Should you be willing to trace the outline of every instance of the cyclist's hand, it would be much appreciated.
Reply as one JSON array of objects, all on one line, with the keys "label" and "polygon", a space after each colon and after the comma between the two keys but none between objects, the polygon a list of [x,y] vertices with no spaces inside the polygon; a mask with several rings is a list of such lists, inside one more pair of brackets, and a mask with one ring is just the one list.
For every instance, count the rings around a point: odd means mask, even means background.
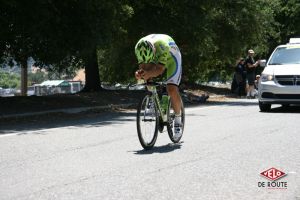
[{"label": "cyclist's hand", "polygon": [[135,78],[138,80],[143,78],[144,71],[140,69],[141,70],[137,70],[135,73]]},{"label": "cyclist's hand", "polygon": [[142,72],[141,76],[145,81],[147,81],[152,78],[151,74],[147,71],[143,71],[143,74]]}]

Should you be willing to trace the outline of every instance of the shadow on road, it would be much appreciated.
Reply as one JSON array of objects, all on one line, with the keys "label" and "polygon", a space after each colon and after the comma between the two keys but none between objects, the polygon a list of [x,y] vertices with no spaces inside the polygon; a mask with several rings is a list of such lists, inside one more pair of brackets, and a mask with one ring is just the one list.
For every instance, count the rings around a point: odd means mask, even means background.
[{"label": "shadow on road", "polygon": [[250,100],[244,99],[235,99],[233,100],[229,100],[231,101],[226,100],[222,101],[209,101],[204,104],[191,104],[189,103],[185,104],[186,109],[187,108],[190,108],[202,106],[216,106],[220,105],[225,106],[258,106],[258,101],[255,99],[248,99]]},{"label": "shadow on road", "polygon": [[285,114],[292,113],[300,113],[300,106],[298,105],[291,105],[289,106],[281,106],[273,108],[268,112],[271,113],[287,113]]},{"label": "shadow on road", "polygon": [[132,151],[136,154],[139,155],[143,155],[157,153],[166,153],[171,152],[173,151],[181,148],[183,142],[180,142],[176,144],[172,143],[170,143],[166,145],[160,146],[155,146],[150,150],[144,150]]},{"label": "shadow on road", "polygon": [[[67,127],[71,126],[80,127],[91,127],[89,126],[99,127],[112,124],[121,124],[125,123],[129,121],[135,121],[136,110],[132,110],[131,112],[111,111],[99,111],[75,114],[57,113],[25,117],[12,118],[0,121],[0,135],[3,134],[17,133],[23,131],[37,131],[45,129]],[[253,100],[248,101],[244,99],[240,101],[211,101],[204,104],[190,104],[184,105],[188,108],[203,106],[216,106],[220,105],[225,106],[250,106],[257,105],[257,101]]]},{"label": "shadow on road", "polygon": [[0,134],[6,134],[17,133],[23,131],[37,131],[45,129],[53,128],[57,128],[68,127],[72,128],[72,126],[79,127],[99,127],[112,124],[123,124],[129,121],[135,121],[136,112],[102,112],[98,113],[90,113],[68,114],[51,114],[35,116],[13,119],[6,121],[0,121]]},{"label": "shadow on road", "polygon": [[[113,111],[99,111],[84,113],[73,114],[59,113],[17,118],[13,118],[6,120],[0,120],[0,135],[3,134],[17,133],[23,131],[34,131],[46,129],[51,128],[57,128],[73,126],[76,127],[99,127],[112,124],[123,124],[129,121],[135,121],[136,111],[131,109],[131,112]],[[215,106],[257,106],[258,110],[258,104],[257,99],[236,99],[228,101],[209,101],[204,104],[186,104],[185,107],[188,108],[199,107],[206,106],[204,107]],[[300,113],[300,106],[292,105],[288,107],[273,107],[269,113]],[[160,147],[161,149],[166,151],[171,148],[172,149],[174,147],[165,146],[167,147]],[[156,151],[161,151],[155,148],[152,153]]]}]

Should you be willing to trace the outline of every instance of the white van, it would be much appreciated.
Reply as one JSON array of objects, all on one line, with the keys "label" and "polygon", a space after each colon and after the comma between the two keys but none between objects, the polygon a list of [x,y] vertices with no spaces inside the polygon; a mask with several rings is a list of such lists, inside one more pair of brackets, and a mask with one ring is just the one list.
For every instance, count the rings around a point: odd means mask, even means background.
[{"label": "white van", "polygon": [[287,106],[291,104],[300,104],[300,38],[291,38],[288,44],[279,46],[275,48],[269,59],[266,63],[262,62],[261,61],[260,65],[265,67],[262,73],[258,86],[258,95],[259,107],[262,112],[270,111],[272,104],[282,104],[283,106]]}]

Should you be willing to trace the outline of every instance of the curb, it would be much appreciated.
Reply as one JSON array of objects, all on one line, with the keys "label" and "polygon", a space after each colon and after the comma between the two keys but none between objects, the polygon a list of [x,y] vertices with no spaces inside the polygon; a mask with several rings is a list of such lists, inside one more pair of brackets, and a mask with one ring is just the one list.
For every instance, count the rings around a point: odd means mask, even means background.
[{"label": "curb", "polygon": [[92,110],[104,110],[108,109],[125,108],[123,109],[128,108],[132,106],[134,106],[137,104],[131,103],[129,104],[122,104],[112,105],[114,104],[103,106],[84,107],[70,108],[61,109],[49,110],[45,111],[31,112],[16,114],[0,115],[0,119],[5,119],[21,117],[25,117],[41,115],[47,114],[62,113],[71,114],[75,114]]}]

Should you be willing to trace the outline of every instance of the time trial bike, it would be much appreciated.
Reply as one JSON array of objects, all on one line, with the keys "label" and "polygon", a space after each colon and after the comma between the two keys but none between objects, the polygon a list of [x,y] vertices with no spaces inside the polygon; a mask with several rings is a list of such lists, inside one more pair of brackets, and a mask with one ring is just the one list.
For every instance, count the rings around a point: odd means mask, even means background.
[{"label": "time trial bike", "polygon": [[[174,125],[175,113],[171,102],[169,97],[166,92],[166,84],[161,82],[148,82],[140,84],[146,86],[147,94],[142,99],[139,104],[137,110],[137,131],[139,140],[142,146],[146,150],[151,149],[154,145],[157,139],[158,131],[163,132],[165,126],[167,127],[167,131],[170,138],[172,142],[177,143],[181,140],[182,135],[178,138],[174,138]],[[184,105],[181,99],[181,113],[182,133],[183,133],[185,121],[185,114]],[[167,101],[162,103],[165,98],[167,96]]]}]

